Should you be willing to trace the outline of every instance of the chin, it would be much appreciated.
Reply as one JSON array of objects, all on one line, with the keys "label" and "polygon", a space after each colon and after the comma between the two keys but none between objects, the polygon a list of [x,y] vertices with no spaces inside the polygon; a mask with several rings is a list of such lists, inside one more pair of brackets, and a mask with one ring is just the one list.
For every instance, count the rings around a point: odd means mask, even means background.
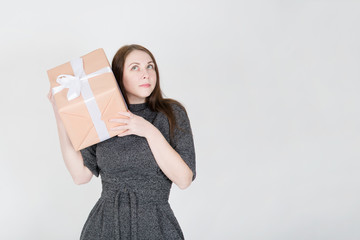
[{"label": "chin", "polygon": [[150,96],[152,94],[150,93],[148,94],[140,94],[136,96],[139,98],[144,98],[144,99]]},{"label": "chin", "polygon": [[132,95],[134,95],[139,98],[146,98],[150,96],[153,91],[153,88],[152,90],[148,89],[143,89],[143,91],[136,92],[138,93],[136,94],[133,93]]},{"label": "chin", "polygon": [[139,95],[139,96],[146,97],[150,96],[153,91],[154,90],[145,90],[147,91],[142,91]]}]

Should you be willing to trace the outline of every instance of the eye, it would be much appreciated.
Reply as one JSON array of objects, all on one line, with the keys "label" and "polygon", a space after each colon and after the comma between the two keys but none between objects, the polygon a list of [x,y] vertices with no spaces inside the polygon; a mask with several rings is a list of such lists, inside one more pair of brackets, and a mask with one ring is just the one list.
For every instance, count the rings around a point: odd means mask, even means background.
[{"label": "eye", "polygon": [[150,67],[150,69],[154,69],[154,66],[150,64],[149,63],[148,68]]},{"label": "eye", "polygon": [[137,70],[134,68],[138,68],[139,67],[135,65],[135,66],[132,67],[131,70]]}]

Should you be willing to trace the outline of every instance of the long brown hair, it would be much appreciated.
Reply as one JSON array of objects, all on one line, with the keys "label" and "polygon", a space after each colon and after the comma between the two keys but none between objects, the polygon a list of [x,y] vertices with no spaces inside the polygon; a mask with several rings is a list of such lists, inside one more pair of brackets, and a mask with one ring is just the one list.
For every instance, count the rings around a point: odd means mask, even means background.
[{"label": "long brown hair", "polygon": [[170,137],[172,140],[173,136],[175,127],[178,127],[176,123],[175,116],[172,110],[171,104],[175,104],[181,107],[185,112],[187,114],[185,107],[179,102],[173,99],[167,98],[163,98],[162,93],[160,86],[160,80],[158,67],[155,59],[153,55],[149,50],[142,46],[135,44],[127,45],[122,47],[118,50],[114,56],[112,63],[112,70],[119,86],[123,94],[126,104],[129,104],[128,98],[126,94],[126,90],[123,83],[123,74],[125,59],[132,51],[137,50],[143,51],[147,53],[151,57],[153,62],[154,62],[156,74],[156,84],[154,89],[152,93],[146,98],[146,102],[152,111],[161,112],[165,114],[169,121],[170,131]]}]

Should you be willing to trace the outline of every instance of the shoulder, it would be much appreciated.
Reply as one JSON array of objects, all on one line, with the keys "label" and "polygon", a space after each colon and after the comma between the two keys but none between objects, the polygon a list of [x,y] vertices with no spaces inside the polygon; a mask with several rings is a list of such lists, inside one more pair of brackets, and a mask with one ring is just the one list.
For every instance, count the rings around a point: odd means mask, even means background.
[{"label": "shoulder", "polygon": [[180,130],[181,133],[188,132],[188,131],[191,132],[190,120],[188,116],[187,112],[185,108],[181,103],[175,102],[170,104],[173,112],[176,123],[174,128]]},{"label": "shoulder", "polygon": [[174,102],[170,103],[170,105],[174,114],[176,118],[177,119],[181,120],[182,119],[187,119],[188,117],[187,112],[185,108],[181,103],[177,102]]}]

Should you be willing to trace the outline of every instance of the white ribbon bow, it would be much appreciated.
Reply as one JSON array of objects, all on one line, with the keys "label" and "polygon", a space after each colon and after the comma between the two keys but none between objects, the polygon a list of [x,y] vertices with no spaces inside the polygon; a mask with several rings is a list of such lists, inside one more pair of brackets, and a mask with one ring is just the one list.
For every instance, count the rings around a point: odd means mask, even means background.
[{"label": "white ribbon bow", "polygon": [[74,72],[74,76],[72,75],[62,74],[58,76],[56,82],[60,84],[60,86],[54,87],[52,90],[53,95],[61,91],[66,88],[69,88],[67,95],[68,102],[80,96],[84,88],[82,82],[82,81],[86,81],[89,79],[107,72],[112,72],[111,68],[110,67],[106,67],[99,70],[90,74],[86,75],[83,68],[83,62],[82,58],[76,58],[70,62]]}]

